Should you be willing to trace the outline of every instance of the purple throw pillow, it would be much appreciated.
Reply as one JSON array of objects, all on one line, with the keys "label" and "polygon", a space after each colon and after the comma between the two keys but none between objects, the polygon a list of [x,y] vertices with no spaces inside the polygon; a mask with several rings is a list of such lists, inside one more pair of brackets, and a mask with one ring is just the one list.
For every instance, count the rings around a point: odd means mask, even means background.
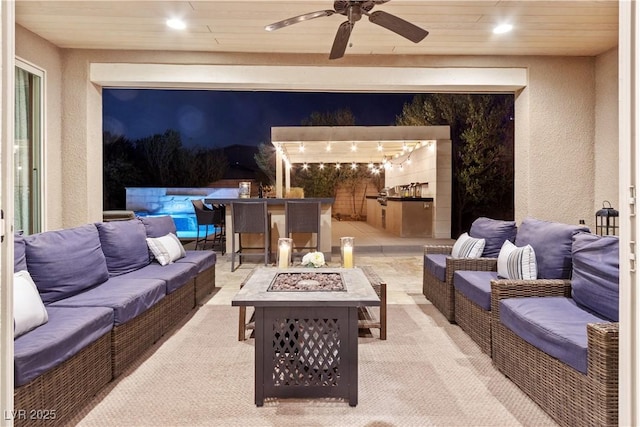
[{"label": "purple throw pillow", "polygon": [[581,231],[590,232],[588,228],[584,226],[545,221],[529,217],[523,220],[518,230],[515,244],[519,247],[531,245],[536,253],[538,279],[570,279],[572,270],[572,263],[571,252],[574,235]]},{"label": "purple throw pillow", "polygon": [[497,220],[484,217],[480,217],[474,221],[469,232],[470,237],[485,239],[485,244],[482,256],[484,257],[497,258],[505,241],[509,241],[514,242],[516,237],[517,227],[515,221],[511,221]]},{"label": "purple throw pillow", "polygon": [[615,322],[619,321],[619,238],[615,236],[600,236],[588,233],[579,233],[574,236],[572,249],[573,271],[571,282],[572,286],[572,298],[580,305],[585,307],[603,317]]},{"label": "purple throw pillow", "polygon": [[155,238],[161,237],[166,235],[170,233],[177,234],[175,223],[171,216],[159,216],[157,217],[139,217],[139,220],[143,223],[146,230],[146,237]]},{"label": "purple throw pillow", "polygon": [[96,223],[100,238],[101,245],[106,261],[110,276],[115,276],[134,271],[149,264],[150,262],[146,240],[146,231],[143,223],[136,219],[125,221],[115,221]]},{"label": "purple throw pillow", "polygon": [[37,286],[43,301],[46,304],[77,294],[83,290],[105,282],[109,276],[105,257],[102,251],[98,231],[94,223],[83,226],[56,231],[51,231],[25,236],[27,266],[32,278]]}]

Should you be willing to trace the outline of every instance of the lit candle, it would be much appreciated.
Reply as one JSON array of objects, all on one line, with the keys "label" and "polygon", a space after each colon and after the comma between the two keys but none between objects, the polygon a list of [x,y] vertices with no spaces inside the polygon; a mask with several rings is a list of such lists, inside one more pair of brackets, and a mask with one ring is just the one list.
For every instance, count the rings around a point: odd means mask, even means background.
[{"label": "lit candle", "polygon": [[290,257],[291,251],[291,246],[288,241],[283,239],[279,245],[279,262],[278,267],[282,269],[288,268],[289,264]]},{"label": "lit candle", "polygon": [[353,247],[349,245],[345,245],[343,251],[343,267],[346,268],[353,268]]}]

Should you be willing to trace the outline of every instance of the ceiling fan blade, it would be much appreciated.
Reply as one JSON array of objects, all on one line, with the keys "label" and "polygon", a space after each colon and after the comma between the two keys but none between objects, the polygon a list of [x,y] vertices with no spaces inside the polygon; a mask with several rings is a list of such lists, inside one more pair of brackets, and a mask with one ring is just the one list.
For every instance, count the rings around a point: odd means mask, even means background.
[{"label": "ceiling fan blade", "polygon": [[422,41],[429,33],[429,32],[407,21],[396,16],[383,11],[375,11],[375,12],[368,14],[370,22],[379,25],[404,37],[415,43]]},{"label": "ceiling fan blade", "polygon": [[290,18],[265,26],[265,31],[273,31],[290,25],[309,20],[321,17],[330,16],[336,12],[333,10],[322,10],[320,11],[312,12]]},{"label": "ceiling fan blade", "polygon": [[353,26],[353,24],[348,21],[344,21],[340,26],[336,34],[332,48],[330,54],[329,59],[337,59],[343,57],[348,43]]}]

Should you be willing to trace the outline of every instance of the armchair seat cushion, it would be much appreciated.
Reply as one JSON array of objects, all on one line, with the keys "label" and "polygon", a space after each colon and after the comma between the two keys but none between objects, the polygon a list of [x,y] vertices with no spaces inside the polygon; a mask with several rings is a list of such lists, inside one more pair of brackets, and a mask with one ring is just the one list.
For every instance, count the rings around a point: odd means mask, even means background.
[{"label": "armchair seat cushion", "polygon": [[119,326],[145,312],[162,299],[165,295],[166,286],[164,281],[159,279],[133,279],[124,275],[111,278],[105,283],[76,295],[54,303],[47,308],[54,306],[59,307],[110,307],[114,312],[114,325]]},{"label": "armchair seat cushion", "polygon": [[176,264],[187,263],[196,265],[198,269],[198,274],[212,267],[216,264],[217,258],[216,253],[212,251],[205,251],[187,250],[185,257],[180,259],[175,262]]},{"label": "armchair seat cushion", "polygon": [[457,270],[454,274],[454,286],[457,291],[461,293],[467,298],[486,311],[491,311],[491,281],[498,278],[497,272],[485,271]]},{"label": "armchair seat cushion", "polygon": [[441,254],[428,254],[424,256],[424,265],[427,270],[435,277],[442,282],[445,282],[446,260],[449,255]]},{"label": "armchair seat cushion", "polygon": [[114,319],[113,309],[101,307],[83,307],[73,308],[48,306],[47,310],[49,318],[48,322],[14,340],[14,364],[15,386],[18,387],[25,384],[61,364],[104,335],[110,332],[113,327]]},{"label": "armchair seat cushion", "polygon": [[551,356],[556,358],[580,372],[587,374],[587,348],[588,344],[587,331],[587,324],[609,322],[604,319],[582,309],[572,299],[563,297],[532,297],[528,298],[511,298],[500,301],[500,322],[524,340]]}]

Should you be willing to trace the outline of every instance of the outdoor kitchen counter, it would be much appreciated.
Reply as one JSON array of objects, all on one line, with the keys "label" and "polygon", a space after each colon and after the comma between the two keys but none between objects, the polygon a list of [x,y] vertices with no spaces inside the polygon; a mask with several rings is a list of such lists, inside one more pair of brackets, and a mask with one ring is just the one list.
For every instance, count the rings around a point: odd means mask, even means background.
[{"label": "outdoor kitchen counter", "polygon": [[[275,262],[275,251],[277,247],[278,238],[284,237],[285,217],[285,212],[284,207],[285,201],[319,201],[321,204],[321,248],[326,260],[331,260],[331,221],[333,198],[305,198],[301,199],[293,198],[266,198],[262,199],[254,198],[207,198],[203,201],[207,204],[224,204],[228,206],[232,203],[246,201],[266,201],[268,210],[271,215],[271,242],[272,262]],[[225,220],[227,229],[226,251],[231,253],[231,237],[232,233],[231,224],[231,209],[227,207]],[[315,237],[307,233],[299,233],[294,236],[295,246],[310,246],[309,239],[315,239]],[[250,238],[255,236],[247,236],[247,240],[245,244],[254,245]],[[243,244],[245,241],[245,237],[243,237]]]},{"label": "outdoor kitchen counter", "polygon": [[386,198],[386,204],[381,204],[378,200],[378,196],[367,196],[367,223],[377,228],[385,230],[399,237],[433,237],[433,197],[390,197]]}]

